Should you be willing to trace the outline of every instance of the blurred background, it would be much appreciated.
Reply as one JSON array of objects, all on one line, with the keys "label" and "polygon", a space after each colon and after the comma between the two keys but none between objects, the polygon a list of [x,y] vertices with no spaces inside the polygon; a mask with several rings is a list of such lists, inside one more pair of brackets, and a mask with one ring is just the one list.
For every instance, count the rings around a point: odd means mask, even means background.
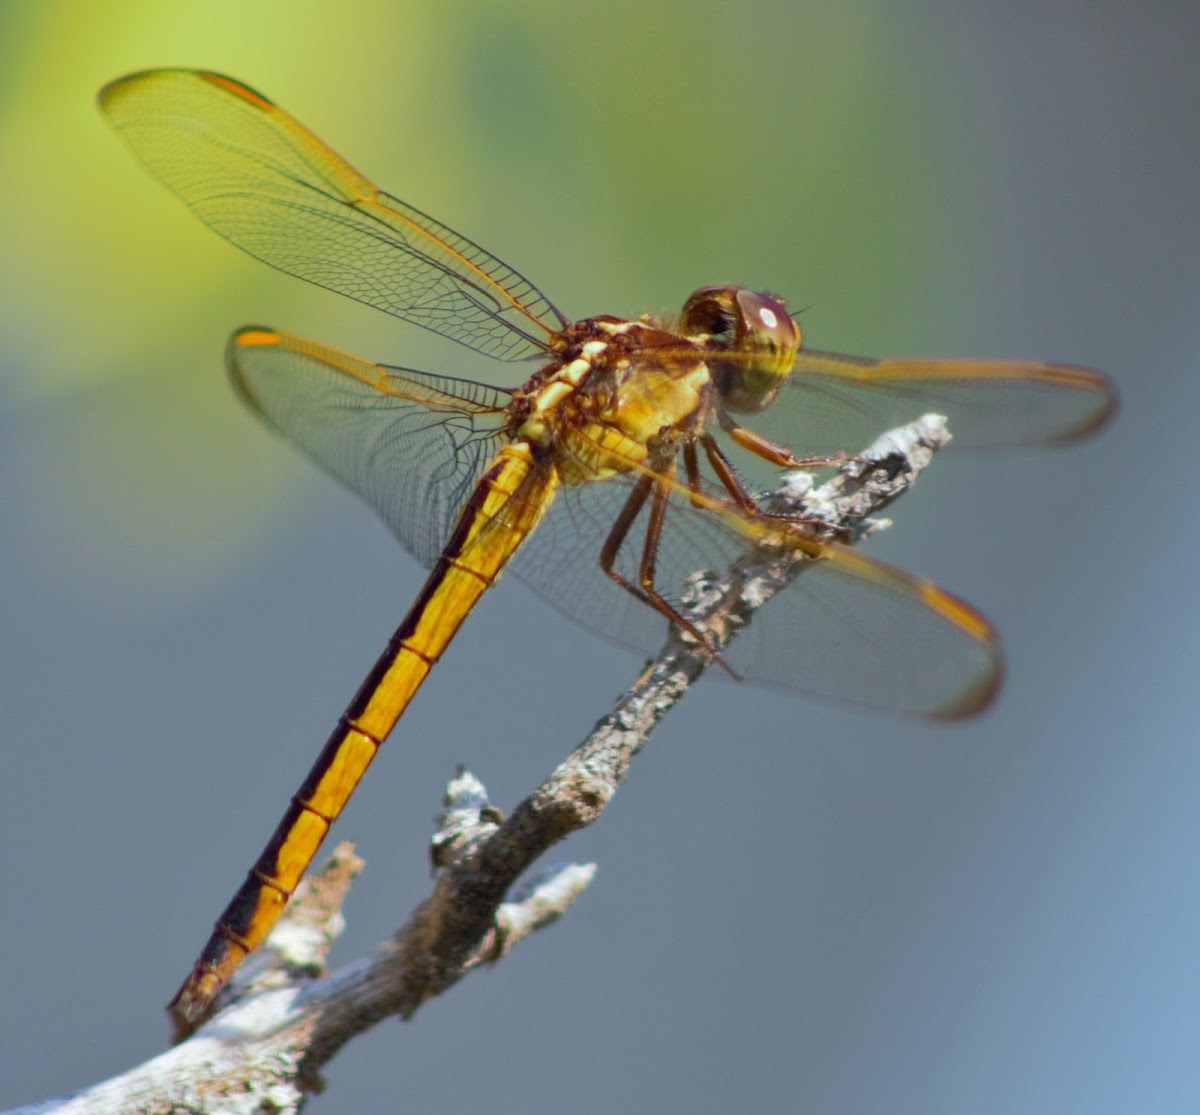
[{"label": "blurred background", "polygon": [[[0,699],[8,734],[0,745],[0,1107],[66,1092],[123,1070],[166,1047],[163,1006],[423,576],[366,508],[254,422],[225,385],[221,348],[235,325],[268,322],[374,358],[513,384],[521,373],[257,264],[211,234],[134,162],[93,110],[96,88],[131,68],[186,64],[230,72],[278,101],[384,187],[466,233],[537,281],[569,316],[675,309],[696,285],[730,281],[785,293],[814,345],[863,354],[1052,358],[1104,367],[1121,385],[1124,412],[1104,437],[1067,450],[941,457],[871,551],[958,591],[996,621],[1009,654],[1008,682],[993,710],[967,725],[929,726],[707,681],[665,722],[608,814],[561,855],[600,864],[596,883],[564,921],[403,1023],[384,1024],[336,1058],[311,1112],[445,1111],[469,1098],[491,1111],[1194,1112],[1200,1102],[1200,962],[1197,519],[1186,496],[1200,396],[1200,89],[1195,5],[922,0],[546,3],[73,3],[0,3]],[[334,830],[367,857],[333,960],[342,965],[373,947],[427,891],[429,822],[454,763],[466,760],[507,809],[565,754],[639,672],[640,661],[569,624],[512,580],[482,603]]]}]

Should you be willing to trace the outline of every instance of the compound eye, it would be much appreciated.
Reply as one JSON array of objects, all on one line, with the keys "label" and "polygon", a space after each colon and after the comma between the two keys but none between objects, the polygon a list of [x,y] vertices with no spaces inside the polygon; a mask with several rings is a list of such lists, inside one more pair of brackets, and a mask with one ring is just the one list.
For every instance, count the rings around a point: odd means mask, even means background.
[{"label": "compound eye", "polygon": [[710,286],[698,289],[685,303],[680,319],[681,333],[704,347],[712,380],[727,411],[734,413],[757,413],[766,409],[777,396],[789,376],[801,340],[800,331],[780,300],[770,295],[733,286]]},{"label": "compound eye", "polygon": [[689,297],[682,310],[680,320],[681,333],[689,337],[706,336],[722,344],[733,345],[741,339],[741,322],[742,312],[736,303],[738,288],[723,286],[709,286],[700,288]]},{"label": "compound eye", "polygon": [[768,294],[741,289],[737,295],[739,315],[739,338],[754,346],[777,352],[794,352],[800,343],[800,333],[795,323],[780,300]]}]

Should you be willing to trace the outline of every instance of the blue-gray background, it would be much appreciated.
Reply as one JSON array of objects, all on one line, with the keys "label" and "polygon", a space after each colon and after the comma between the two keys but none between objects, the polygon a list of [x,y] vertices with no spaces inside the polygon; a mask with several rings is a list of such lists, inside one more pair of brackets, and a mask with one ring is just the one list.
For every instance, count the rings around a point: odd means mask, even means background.
[{"label": "blue-gray background", "polygon": [[[264,90],[389,189],[468,233],[539,281],[568,315],[673,308],[698,284],[732,280],[786,293],[815,346],[878,354],[1012,356],[1094,363],[1120,381],[1125,409],[1109,434],[1073,450],[941,459],[872,550],[962,593],[997,622],[1009,653],[1008,687],[985,718],[950,728],[895,720],[707,682],[665,723],[604,820],[563,851],[600,864],[595,885],[565,921],[423,1010],[411,1025],[385,1024],[337,1058],[313,1112],[503,1111],[1194,1112],[1200,1104],[1198,608],[1194,444],[1200,400],[1200,78],[1195,5],[852,0],[847,4],[747,3],[169,4],[7,3],[0,7],[0,709],[0,1106],[61,1092],[120,1071],[164,1048],[163,1003],[413,592],[422,576],[372,516],[239,410],[220,371],[223,339],[235,324],[261,320],[381,359],[494,379],[511,371],[255,264],[211,235],[133,163],[92,111],[94,89],[129,68],[181,63],[225,70]],[[369,861],[350,899],[338,963],[369,950],[426,890],[428,822],[452,764],[466,759],[508,807],[560,758],[637,673],[637,660],[571,626],[513,582],[488,598],[429,683],[337,828]]]}]

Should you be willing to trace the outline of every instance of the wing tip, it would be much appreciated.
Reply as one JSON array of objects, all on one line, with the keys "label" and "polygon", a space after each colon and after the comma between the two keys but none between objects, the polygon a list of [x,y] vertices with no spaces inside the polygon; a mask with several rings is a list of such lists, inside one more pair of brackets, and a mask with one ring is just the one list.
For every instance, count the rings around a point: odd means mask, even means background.
[{"label": "wing tip", "polygon": [[951,702],[928,711],[927,715],[934,720],[950,722],[968,719],[980,714],[991,705],[1003,684],[1004,672],[1003,658],[997,646],[993,642],[987,669]]},{"label": "wing tip", "polygon": [[254,411],[260,412],[261,408],[242,373],[239,358],[240,351],[245,348],[255,347],[276,346],[282,344],[282,335],[277,331],[268,327],[259,325],[248,325],[239,328],[231,335],[226,345],[226,368],[232,387],[241,400]]},{"label": "wing tip", "polygon": [[107,114],[120,98],[156,81],[183,77],[193,79],[213,85],[238,98],[264,110],[272,110],[276,108],[275,104],[262,94],[238,80],[214,71],[181,67],[161,67],[131,71],[104,84],[96,94],[97,105]]},{"label": "wing tip", "polygon": [[148,77],[160,71],[150,70],[139,70],[130,72],[113,79],[101,86],[96,95],[96,103],[99,109],[106,114],[110,113],[112,108],[115,103]]},{"label": "wing tip", "polygon": [[919,585],[920,596],[925,604],[943,620],[968,638],[981,659],[981,667],[951,699],[924,711],[934,719],[951,721],[969,718],[980,713],[992,703],[1001,686],[1005,672],[996,629],[985,616],[966,602],[928,582],[921,581]]},{"label": "wing tip", "polygon": [[1069,389],[1089,392],[1095,396],[1098,405],[1094,411],[1083,418],[1079,423],[1050,439],[1050,444],[1070,444],[1091,436],[1109,425],[1119,409],[1119,394],[1113,380],[1100,370],[1089,366],[1058,363],[1045,364],[1042,379]]}]

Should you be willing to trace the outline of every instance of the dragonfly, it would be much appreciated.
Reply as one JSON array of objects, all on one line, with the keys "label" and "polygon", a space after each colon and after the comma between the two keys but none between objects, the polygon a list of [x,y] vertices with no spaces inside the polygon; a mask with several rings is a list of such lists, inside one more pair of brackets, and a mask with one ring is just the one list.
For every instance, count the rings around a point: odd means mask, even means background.
[{"label": "dragonfly", "polygon": [[[734,285],[703,286],[672,317],[599,315],[569,321],[531,281],[466,237],[377,187],[269,98],[230,77],[202,70],[158,69],[124,75],[99,91],[99,109],[139,160],[216,232],[253,257],[501,361],[533,365],[523,384],[509,388],[372,362],[270,327],[242,327],[227,344],[227,368],[237,392],[257,415],[367,501],[429,573],[418,596],[342,716],[168,1009],[181,1037],[198,1027],[243,959],[263,942],[365,771],[472,608],[507,568],[575,620],[651,654],[671,626],[688,634],[733,674],[839,700],[934,717],[970,716],[989,703],[1000,674],[995,630],[974,608],[927,581],[890,567],[818,532],[810,520],[765,511],[752,477],[837,460],[884,430],[933,410],[948,417],[958,443],[988,445],[1069,441],[1099,429],[1114,411],[1115,395],[1102,373],[1075,365],[1008,361],[868,359],[809,349],[780,297]],[[682,595],[690,573],[724,568],[756,549],[802,560],[806,574],[768,604],[735,644],[717,649],[688,615]]]}]

